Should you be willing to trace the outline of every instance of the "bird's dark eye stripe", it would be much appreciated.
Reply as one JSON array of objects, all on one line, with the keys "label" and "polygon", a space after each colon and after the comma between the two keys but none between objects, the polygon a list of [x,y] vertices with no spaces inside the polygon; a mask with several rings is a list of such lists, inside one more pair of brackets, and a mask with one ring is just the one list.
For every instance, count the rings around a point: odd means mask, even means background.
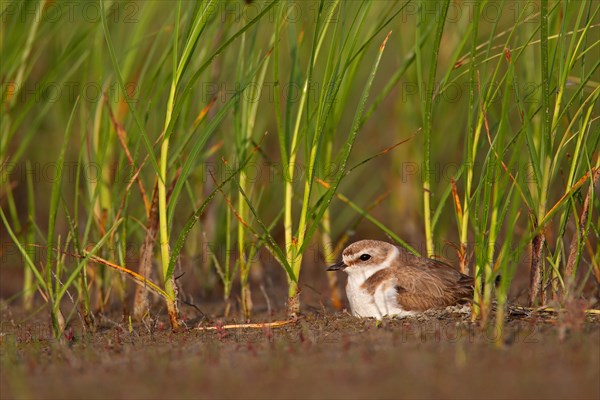
[{"label": "bird's dark eye stripe", "polygon": [[366,261],[368,260],[372,257],[368,254],[362,254],[359,258],[361,259],[359,260]]}]

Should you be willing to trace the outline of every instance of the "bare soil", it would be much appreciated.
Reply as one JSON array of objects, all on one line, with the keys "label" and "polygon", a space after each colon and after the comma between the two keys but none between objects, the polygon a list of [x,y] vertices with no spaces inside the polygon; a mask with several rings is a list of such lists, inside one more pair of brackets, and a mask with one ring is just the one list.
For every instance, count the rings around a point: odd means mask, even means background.
[{"label": "bare soil", "polygon": [[[376,321],[355,318],[347,314],[308,309],[300,320],[283,327],[271,329],[219,329],[215,331],[198,331],[197,326],[221,325],[222,322],[205,318],[188,319],[188,328],[176,333],[169,331],[167,319],[159,318],[136,324],[98,316],[98,331],[90,333],[75,325],[68,329],[63,343],[53,340],[46,320],[40,316],[26,316],[12,306],[3,305],[1,310],[0,375],[0,395],[2,399],[25,398],[388,398],[475,398],[600,399],[600,322],[597,317],[584,316],[577,319],[551,316],[512,316],[507,323],[504,343],[499,347],[494,344],[497,332],[492,328],[484,330],[469,322],[468,316],[444,313],[414,319]],[[278,319],[265,313],[256,316],[256,320]]]}]

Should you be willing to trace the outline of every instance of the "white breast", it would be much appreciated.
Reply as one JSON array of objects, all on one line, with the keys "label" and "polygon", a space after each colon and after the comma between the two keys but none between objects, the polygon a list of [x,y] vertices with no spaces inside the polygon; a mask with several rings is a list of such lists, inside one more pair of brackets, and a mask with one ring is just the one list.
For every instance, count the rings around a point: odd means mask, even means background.
[{"label": "white breast", "polygon": [[363,279],[352,279],[350,275],[348,280],[346,291],[350,306],[353,315],[359,317],[371,317],[379,319],[385,316],[404,316],[413,315],[413,312],[405,310],[397,304],[396,297],[397,292],[392,284],[382,283],[372,295],[362,288]]}]

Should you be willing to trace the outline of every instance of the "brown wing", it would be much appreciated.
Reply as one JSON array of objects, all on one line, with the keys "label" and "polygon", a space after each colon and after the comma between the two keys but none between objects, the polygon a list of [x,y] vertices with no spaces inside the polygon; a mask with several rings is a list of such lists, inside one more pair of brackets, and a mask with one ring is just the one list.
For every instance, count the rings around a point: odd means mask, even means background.
[{"label": "brown wing", "polygon": [[402,255],[401,264],[396,268],[392,269],[395,280],[398,304],[407,310],[422,311],[432,308],[444,307],[466,301],[473,296],[473,278],[459,272],[447,264],[437,260],[419,257],[407,253]]}]

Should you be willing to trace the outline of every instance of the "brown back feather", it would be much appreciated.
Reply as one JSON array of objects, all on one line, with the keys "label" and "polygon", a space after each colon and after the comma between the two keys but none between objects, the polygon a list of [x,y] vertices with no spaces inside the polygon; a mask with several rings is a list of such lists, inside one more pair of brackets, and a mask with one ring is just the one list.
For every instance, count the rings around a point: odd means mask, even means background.
[{"label": "brown back feather", "polygon": [[408,311],[422,311],[432,308],[444,307],[466,301],[473,296],[473,278],[459,272],[447,264],[437,260],[427,258],[417,257],[400,248],[400,265],[378,271],[365,281],[363,288],[372,295],[380,284],[392,278],[397,292],[397,300],[399,305]]}]

